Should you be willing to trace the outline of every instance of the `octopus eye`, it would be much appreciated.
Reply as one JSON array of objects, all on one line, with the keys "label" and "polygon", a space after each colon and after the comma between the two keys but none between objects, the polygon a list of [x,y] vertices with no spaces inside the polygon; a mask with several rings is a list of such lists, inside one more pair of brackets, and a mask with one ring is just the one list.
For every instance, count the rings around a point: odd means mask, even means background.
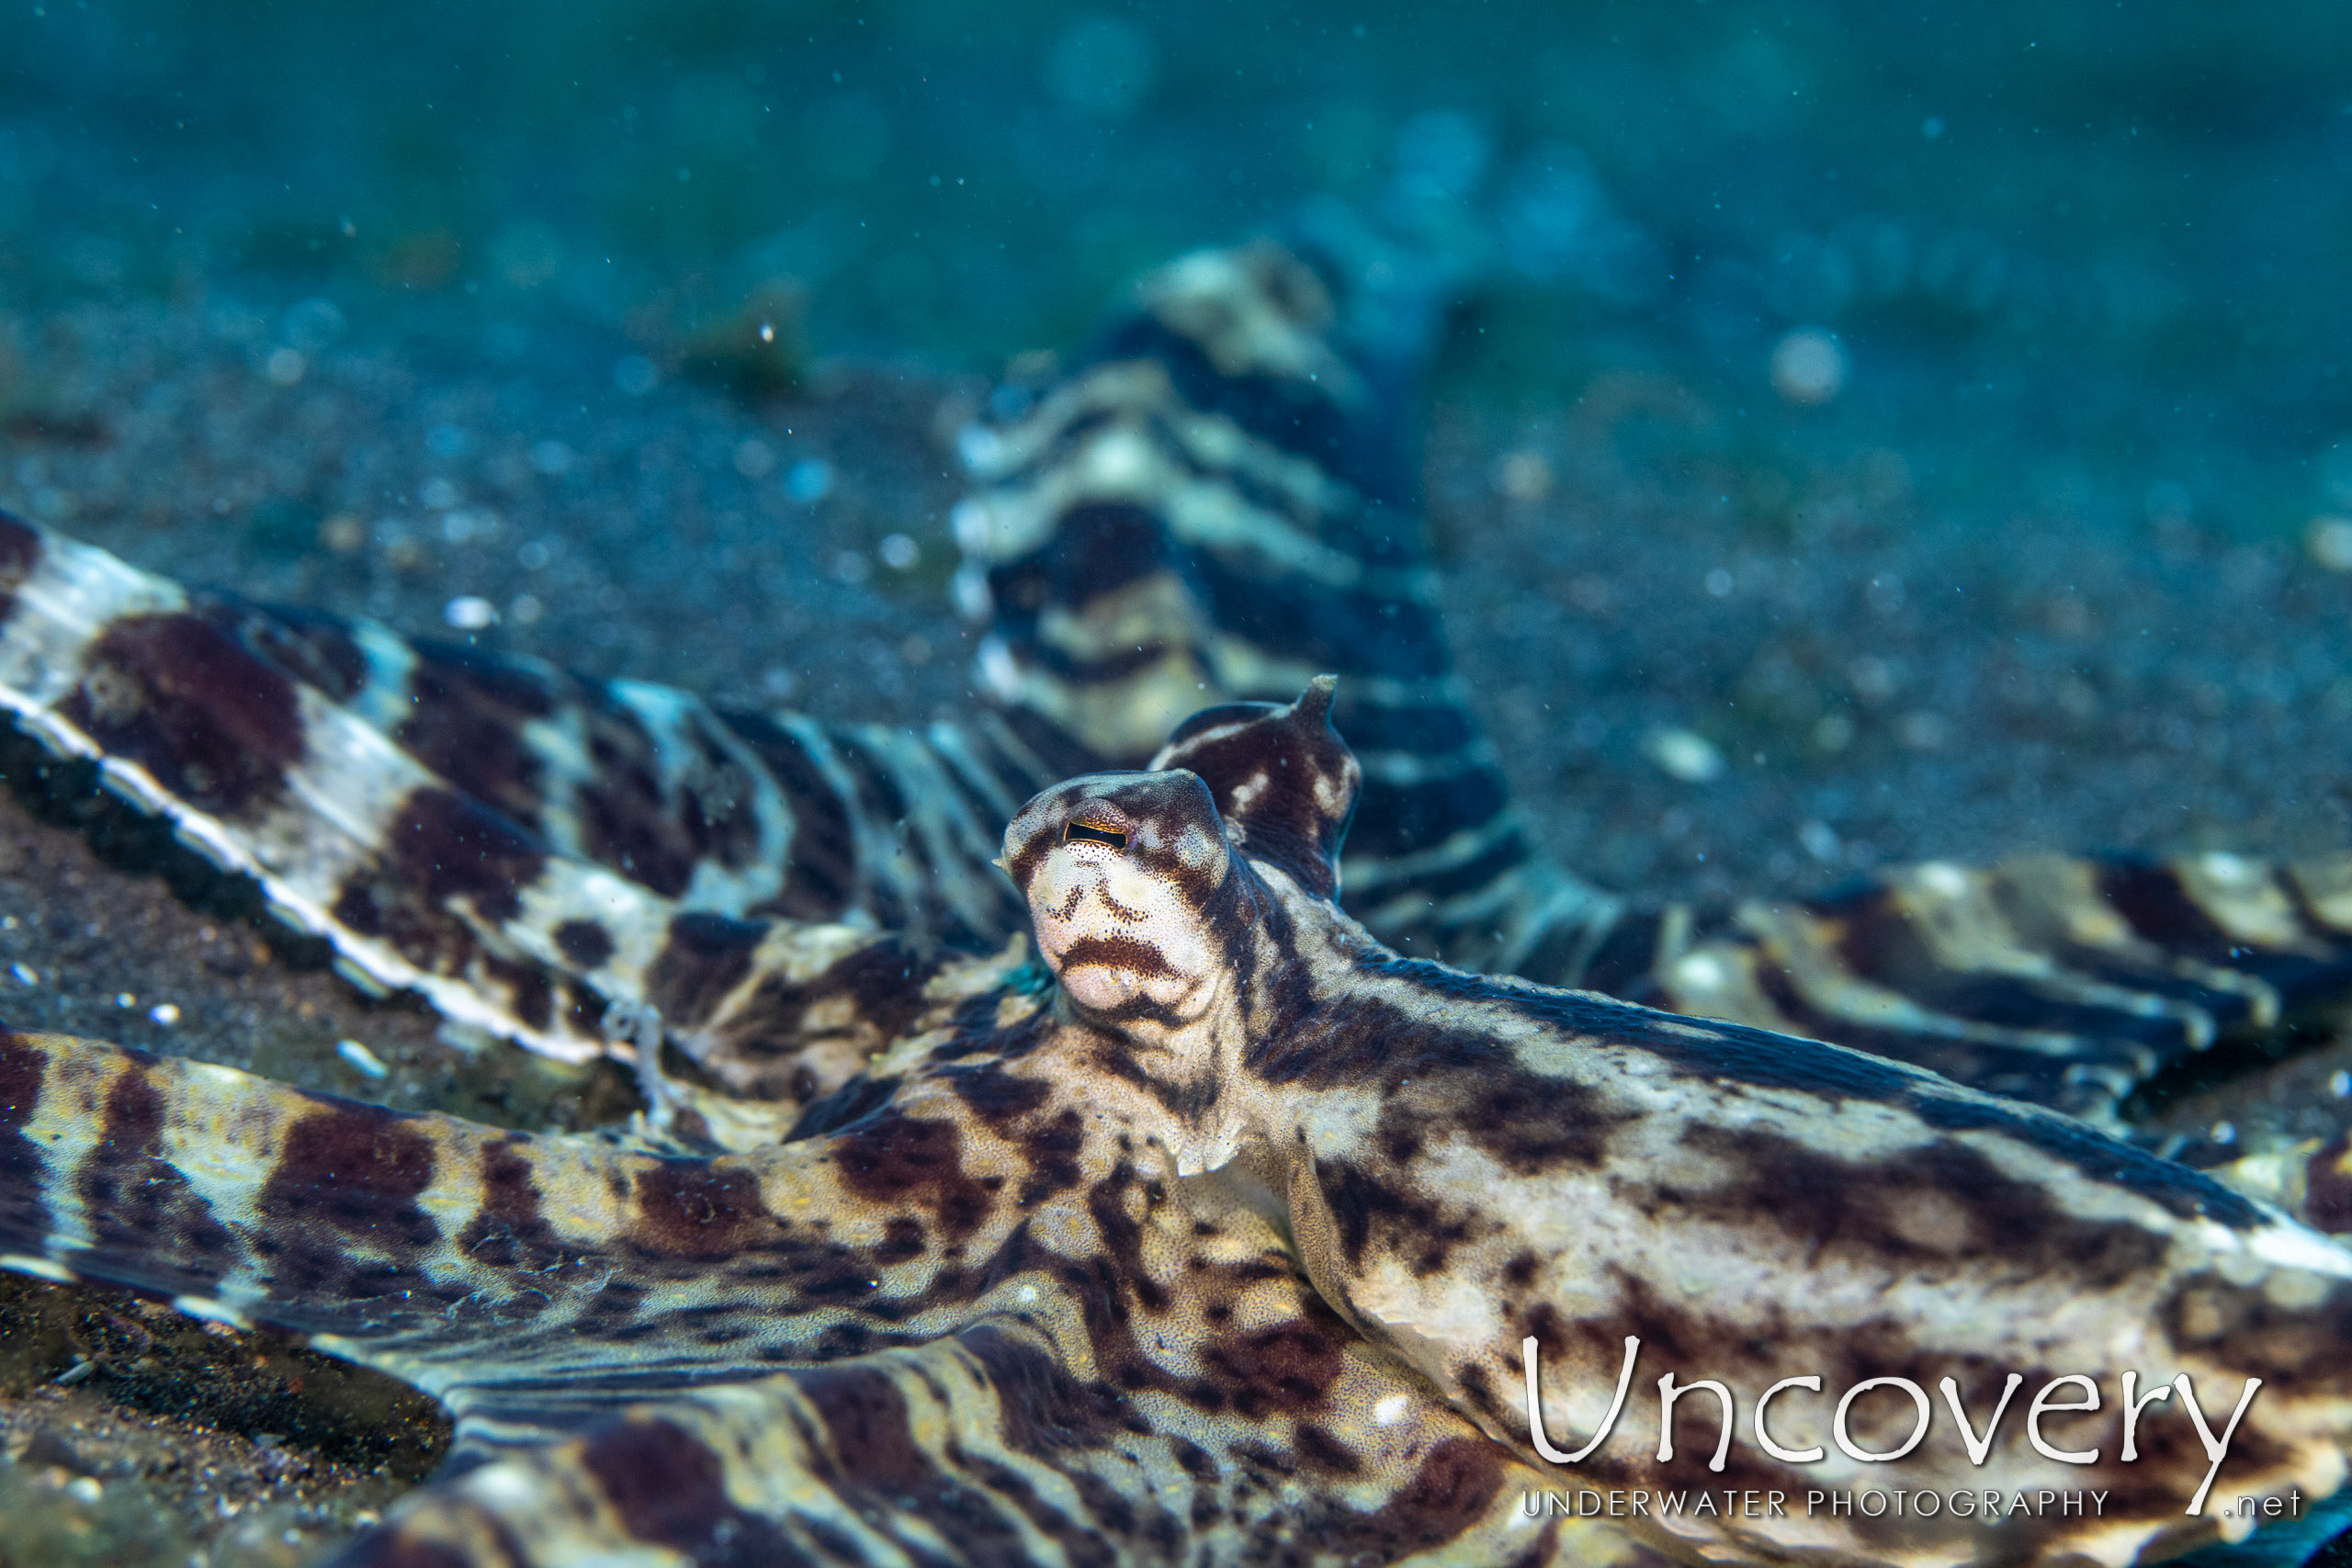
[{"label": "octopus eye", "polygon": [[1105,844],[1116,850],[1125,851],[1129,836],[1124,831],[1098,827],[1074,819],[1065,827],[1064,843],[1091,842]]}]

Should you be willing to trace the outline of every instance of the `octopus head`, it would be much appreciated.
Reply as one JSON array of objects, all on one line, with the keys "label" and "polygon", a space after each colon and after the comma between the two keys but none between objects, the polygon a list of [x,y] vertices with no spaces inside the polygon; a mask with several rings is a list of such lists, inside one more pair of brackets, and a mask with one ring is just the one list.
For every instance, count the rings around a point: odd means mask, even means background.
[{"label": "octopus head", "polygon": [[1201,1019],[1215,1006],[1238,962],[1258,911],[1206,784],[1189,771],[1090,774],[1055,786],[1034,798],[1007,828],[1003,864],[1027,897],[1041,953],[1080,1015],[1105,1023],[1144,1022],[1177,1029]]}]

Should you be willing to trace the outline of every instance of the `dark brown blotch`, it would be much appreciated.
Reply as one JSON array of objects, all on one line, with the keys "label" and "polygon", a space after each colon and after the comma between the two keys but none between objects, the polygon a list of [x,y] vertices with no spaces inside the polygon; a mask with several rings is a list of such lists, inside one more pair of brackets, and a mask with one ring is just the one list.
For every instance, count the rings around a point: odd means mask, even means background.
[{"label": "dark brown blotch", "polygon": [[940,1537],[955,1543],[960,1559],[977,1564],[1016,1564],[1028,1561],[1019,1529],[995,1508],[988,1493],[951,1477],[914,1434],[905,1396],[888,1374],[868,1368],[842,1367],[799,1372],[795,1379],[821,1420],[836,1466],[830,1478],[838,1493],[869,1517],[887,1523],[894,1514],[910,1514],[930,1525]]},{"label": "dark brown blotch", "polygon": [[2352,1233],[2352,1132],[2341,1133],[2311,1156],[2306,1166],[2306,1217],[2314,1227],[2332,1234]]},{"label": "dark brown blotch", "polygon": [[40,536],[34,527],[0,510],[0,623],[5,623],[12,609],[16,592],[36,569],[42,552]]},{"label": "dark brown blotch", "polygon": [[531,1144],[526,1134],[514,1134],[485,1144],[480,1156],[483,1190],[481,1208],[458,1238],[458,1249],[478,1262],[492,1267],[544,1270],[561,1256],[553,1233],[542,1214],[534,1168],[526,1154]]},{"label": "dark brown blotch", "polygon": [[582,970],[593,970],[602,966],[610,957],[615,950],[612,937],[600,923],[590,919],[571,919],[559,924],[553,934],[556,946],[569,963]]},{"label": "dark brown blotch", "polygon": [[720,720],[751,746],[790,806],[793,818],[789,865],[784,888],[775,900],[752,913],[818,921],[836,919],[857,903],[860,886],[854,825],[849,807],[807,743],[791,730],[760,714],[729,710],[719,713]]},{"label": "dark brown blotch", "polygon": [[858,948],[803,983],[773,975],[761,978],[750,997],[729,1016],[723,1033],[729,1052],[752,1057],[773,1057],[798,1053],[809,1039],[808,1012],[821,1003],[847,998],[849,1020],[829,1021],[826,1032],[846,1033],[874,1050],[903,1035],[929,1010],[922,988],[945,957],[918,954],[901,938],[884,935]]},{"label": "dark brown blotch", "polygon": [[1085,1143],[1082,1119],[1075,1108],[1065,1107],[1051,1118],[1023,1132],[1016,1139],[1030,1167],[1019,1192],[1019,1201],[1026,1207],[1077,1186],[1082,1178],[1081,1157]]},{"label": "dark brown blotch", "polygon": [[2326,1389],[2338,1397],[2352,1385],[2352,1360],[2345,1356],[2345,1347],[2352,1342],[2352,1283],[2335,1282],[2321,1302],[2310,1307],[2281,1308],[2261,1288],[2234,1285],[2209,1274],[2180,1281],[2158,1309],[2158,1316],[2175,1345],[2205,1350],[2237,1376],[2253,1375],[2312,1399]]},{"label": "dark brown blotch", "polygon": [[560,678],[544,667],[500,658],[475,649],[421,640],[412,646],[417,659],[407,678],[408,710],[393,738],[443,781],[536,832],[541,824],[545,785],[542,764],[526,741],[526,727],[556,712]]},{"label": "dark brown blotch", "polygon": [[200,593],[190,596],[191,611],[280,671],[338,703],[348,702],[365,687],[369,672],[368,660],[344,621],[315,611],[254,604],[228,594]]},{"label": "dark brown blotch", "polygon": [[515,822],[471,799],[433,786],[413,790],[397,812],[389,831],[388,855],[399,884],[417,889],[429,904],[465,896],[482,918],[500,922],[521,913],[520,889],[538,878],[548,858],[543,846]]},{"label": "dark brown blotch", "polygon": [[1250,1333],[1216,1336],[1202,1343],[1201,1363],[1222,1394],[1225,1404],[1247,1419],[1259,1420],[1272,1414],[1301,1415],[1322,1406],[1344,1368],[1344,1344],[1351,1332],[1314,1298],[1306,1299],[1300,1318]]},{"label": "dark brown blotch", "polygon": [[728,1495],[722,1459],[695,1434],[673,1422],[653,1417],[630,1417],[601,1428],[584,1443],[581,1465],[596,1483],[625,1529],[637,1540],[685,1554],[700,1568],[806,1568],[812,1561],[790,1543],[769,1518],[740,1508]]},{"label": "dark brown blotch", "polygon": [[632,1188],[637,1218],[630,1237],[647,1251],[662,1257],[694,1259],[719,1259],[773,1245],[782,1234],[783,1224],[765,1206],[755,1173],[741,1165],[693,1159],[660,1161],[637,1172]]},{"label": "dark brown blotch", "polygon": [[283,791],[286,774],[303,755],[305,738],[297,691],[290,679],[193,614],[126,616],[111,624],[85,654],[83,678],[59,711],[112,755],[141,765],[166,789],[203,810],[232,816],[267,806]]},{"label": "dark brown blotch", "polygon": [[481,1568],[480,1561],[443,1542],[425,1540],[413,1533],[408,1526],[379,1528],[361,1536],[337,1561],[340,1568]]},{"label": "dark brown blotch", "polygon": [[1299,1522],[1305,1532],[1337,1561],[1388,1562],[1433,1550],[1462,1535],[1487,1514],[1502,1486],[1502,1455],[1498,1446],[1481,1438],[1459,1437],[1442,1439],[1431,1447],[1409,1481],[1376,1510],[1363,1514],[1336,1503],[1314,1509]]},{"label": "dark brown blotch", "polygon": [[556,1003],[555,990],[547,972],[537,964],[484,954],[480,966],[484,976],[503,991],[510,1014],[531,1030],[545,1030],[553,1020]]},{"label": "dark brown blotch", "polygon": [[21,1131],[38,1111],[43,1089],[47,1055],[0,1025],[0,1245],[27,1253],[37,1253],[51,1228],[47,1202],[43,1192],[45,1168],[40,1147]]},{"label": "dark brown blotch", "polygon": [[698,862],[707,859],[732,868],[745,863],[758,846],[759,831],[752,782],[730,755],[703,730],[696,713],[672,740],[686,750],[666,767],[662,745],[639,716],[605,688],[590,688],[581,705],[591,770],[576,789],[574,801],[588,856],[673,898],[685,893]]},{"label": "dark brown blotch", "polygon": [[937,1480],[931,1461],[913,1435],[904,1397],[888,1375],[868,1368],[823,1369],[797,1374],[795,1380],[825,1425],[830,1445],[844,1473],[863,1487],[899,1493]]},{"label": "dark brown blotch", "polygon": [[1339,1233],[1341,1247],[1351,1268],[1362,1268],[1366,1247],[1374,1245],[1403,1260],[1418,1278],[1427,1278],[1445,1269],[1453,1247],[1470,1240],[1484,1224],[1472,1210],[1454,1210],[1427,1198],[1408,1185],[1391,1182],[1357,1162],[1333,1158],[1316,1161],[1316,1174]]},{"label": "dark brown blotch", "polygon": [[94,1247],[88,1268],[153,1289],[181,1292],[210,1286],[234,1263],[235,1235],[214,1217],[210,1206],[162,1156],[166,1103],[143,1066],[130,1066],[114,1078],[100,1113],[100,1145],[81,1161],[77,1192],[90,1219]]},{"label": "dark brown blotch", "polygon": [[1354,998],[1317,1010],[1282,1041],[1262,1045],[1252,1066],[1275,1082],[1296,1081],[1311,1087],[1374,1082],[1384,1089],[1384,1107],[1374,1142],[1392,1163],[1406,1166],[1430,1145],[1459,1134],[1514,1173],[1524,1176],[1603,1164],[1612,1131],[1634,1117],[1611,1108],[1599,1089],[1573,1079],[1539,1075],[1521,1066],[1509,1043],[1478,1031],[1427,1019],[1383,998]]},{"label": "dark brown blotch", "polygon": [[892,1075],[856,1077],[832,1093],[809,1101],[783,1141],[791,1142],[834,1133],[852,1125],[888,1105],[900,1086],[901,1079]]},{"label": "dark brown blotch", "polygon": [[1002,1134],[1012,1123],[1039,1108],[1052,1093],[1050,1084],[1041,1077],[1015,1075],[997,1063],[986,1063],[976,1067],[942,1073],[941,1077],[994,1130]]},{"label": "dark brown blotch", "polygon": [[709,1017],[752,970],[754,953],[769,929],[764,923],[736,919],[709,912],[689,911],[673,919],[664,943],[646,979],[648,998],[673,1027],[689,1027]]},{"label": "dark brown blotch", "polygon": [[1984,1154],[1956,1141],[1940,1140],[1868,1164],[1840,1160],[1769,1130],[1694,1124],[1683,1135],[1684,1144],[1723,1162],[1736,1174],[1723,1185],[1697,1192],[1660,1184],[1659,1200],[1693,1218],[1729,1224],[1767,1224],[1804,1247],[1807,1263],[1849,1253],[1931,1277],[2028,1278],[2060,1275],[2087,1290],[2106,1290],[2162,1263],[2169,1245],[2164,1236],[2137,1224],[2071,1215],[2046,1190],[2003,1174]]},{"label": "dark brown blotch", "polygon": [[270,1224],[309,1226],[322,1224],[351,1235],[392,1247],[422,1248],[438,1238],[437,1226],[414,1202],[432,1179],[435,1158],[431,1140],[408,1116],[371,1107],[328,1102],[324,1109],[294,1122],[287,1131],[284,1145],[257,1201],[257,1208]]},{"label": "dark brown blotch", "polygon": [[845,1185],[857,1197],[883,1206],[916,1202],[932,1211],[944,1235],[958,1242],[971,1235],[986,1217],[991,1203],[988,1190],[961,1168],[961,1130],[951,1122],[886,1113],[855,1125],[837,1136],[834,1157]]}]

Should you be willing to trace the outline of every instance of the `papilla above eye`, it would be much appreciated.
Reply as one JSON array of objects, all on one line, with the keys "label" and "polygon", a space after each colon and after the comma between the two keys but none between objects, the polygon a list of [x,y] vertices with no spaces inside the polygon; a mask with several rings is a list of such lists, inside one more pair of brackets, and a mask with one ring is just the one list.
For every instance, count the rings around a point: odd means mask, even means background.
[{"label": "papilla above eye", "polygon": [[1122,830],[1099,827],[1079,820],[1073,820],[1066,825],[1063,839],[1064,843],[1091,842],[1102,843],[1123,852],[1128,843],[1128,834]]}]

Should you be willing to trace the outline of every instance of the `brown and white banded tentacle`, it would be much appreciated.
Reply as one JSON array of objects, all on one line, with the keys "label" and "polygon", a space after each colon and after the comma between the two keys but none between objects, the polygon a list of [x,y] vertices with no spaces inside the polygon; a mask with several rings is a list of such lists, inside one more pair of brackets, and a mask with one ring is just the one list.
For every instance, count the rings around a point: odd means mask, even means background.
[{"label": "brown and white banded tentacle", "polygon": [[2165,862],[2035,860],[1983,870],[1939,864],[1888,869],[1861,895],[1710,908],[1632,904],[1533,854],[1498,761],[1450,668],[1410,467],[1366,457],[1400,450],[1393,404],[1374,397],[1341,340],[1346,300],[1295,256],[1263,243],[1184,257],[1140,284],[1132,307],[1070,377],[1003,426],[974,429],[964,445],[977,487],[956,512],[965,605],[989,621],[977,671],[1009,709],[1076,739],[1102,766],[1138,763],[1180,716],[1208,704],[1285,697],[1325,669],[1344,673],[1337,716],[1364,771],[1364,806],[1344,870],[1348,908],[1403,952],[1837,1041],[1924,1065],[1981,1087],[2109,1119],[2135,1087],[2185,1054],[2352,990],[2352,859],[2275,868],[2219,855]]},{"label": "brown and white banded tentacle", "polygon": [[188,1312],[300,1328],[329,1352],[389,1371],[444,1399],[478,1465],[421,1492],[350,1557],[354,1563],[559,1564],[594,1554],[672,1551],[704,1560],[866,1561],[846,1543],[965,1558],[993,1542],[1007,1559],[1241,1564],[1264,1561],[1624,1563],[1636,1545],[1613,1529],[1521,1517],[1527,1471],[1324,1308],[1245,1193],[1167,1182],[1166,1113],[1147,1093],[1088,1092],[1088,1037],[1015,1027],[1012,1039],[984,1027],[838,1129],[741,1158],[663,1159],[582,1137],[538,1138],[300,1093],[234,1072],[51,1036],[0,1036],[0,1264],[49,1277],[107,1280],[170,1294]]},{"label": "brown and white banded tentacle", "polygon": [[[721,716],[668,688],[584,682],[537,662],[401,639],[386,629],[195,594],[63,536],[0,517],[0,704],[51,749],[95,761],[110,785],[220,864],[255,876],[282,919],[331,940],[346,972],[374,988],[416,988],[447,1017],[571,1060],[629,1046],[605,1037],[606,1001],[652,1008],[690,1051],[722,1056],[749,1043],[771,1059],[788,1051],[800,1015],[768,1005],[750,1026],[723,1009],[746,961],[771,989],[842,994],[835,966],[889,940],[910,944],[922,967],[935,941],[996,947],[1018,926],[1018,901],[992,867],[982,824],[1038,765],[1001,726],[979,726],[948,748],[869,728],[832,732],[797,717]],[[856,1067],[842,1056],[848,1020],[816,1026],[830,1063],[803,1089],[828,1092]],[[890,916],[897,938],[878,934],[876,908]]]},{"label": "brown and white banded tentacle", "polygon": [[[1138,286],[1135,311],[1113,325],[1084,365],[1010,424],[972,430],[963,445],[977,486],[955,514],[966,561],[958,596],[989,622],[977,669],[981,683],[1011,709],[1067,734],[1103,766],[1140,763],[1184,716],[1218,703],[1287,699],[1324,671],[1342,673],[1338,718],[1366,776],[1363,820],[1348,870],[1352,903],[1389,932],[1485,966],[1519,953],[1511,910],[1489,908],[1488,887],[1529,860],[1494,751],[1472,716],[1438,620],[1432,564],[1396,408],[1371,391],[1333,333],[1338,319],[1323,281],[1292,254],[1264,243],[1182,258]],[[1553,877],[1551,895],[1581,886]]]},{"label": "brown and white banded tentacle", "polygon": [[2295,1013],[2337,1000],[2352,979],[2352,857],[2277,865],[2221,853],[2174,858],[2032,856],[1984,869],[1941,863],[1890,867],[1838,897],[1702,911],[1679,906],[1620,911],[1603,937],[1561,976],[1540,976],[1682,1011],[1836,1041],[1917,1064],[1988,1090],[2109,1121],[2125,1096],[2164,1066],[2230,1035],[2277,1027]]},{"label": "brown and white banded tentacle", "polygon": [[[92,760],[109,788],[173,824],[177,836],[221,866],[255,876],[282,917],[301,930],[330,935],[355,978],[424,992],[448,1018],[524,1038],[547,1054],[578,1059],[600,1049],[523,964],[521,949],[493,933],[514,912],[514,881],[537,875],[546,854],[508,822],[443,786],[375,729],[249,653],[202,617],[179,586],[57,535],[0,516],[0,701],[20,726],[58,753]],[[406,857],[413,876],[448,903],[395,931],[369,919],[354,894]],[[586,907],[633,907],[637,891],[619,884],[578,889]]]},{"label": "brown and white banded tentacle", "polygon": [[[1528,1517],[1521,1495],[1543,1480],[1365,1348],[1313,1298],[1262,1222],[1243,1216],[1179,1240],[1149,1213],[1135,1234],[1142,1277],[1125,1306],[1153,1327],[1149,1359],[1103,1365],[1080,1317],[1031,1287],[1032,1305],[979,1318],[949,1337],[643,1405],[560,1447],[513,1455],[419,1495],[337,1568],[388,1568],[422,1560],[534,1568],[663,1549],[696,1561],[844,1563],[894,1561],[1210,1565],[1358,1563],[1621,1565],[1657,1561],[1613,1524]],[[1204,1305],[1249,1326],[1222,1333]],[[1186,1303],[1207,1276],[1204,1302]]]}]

